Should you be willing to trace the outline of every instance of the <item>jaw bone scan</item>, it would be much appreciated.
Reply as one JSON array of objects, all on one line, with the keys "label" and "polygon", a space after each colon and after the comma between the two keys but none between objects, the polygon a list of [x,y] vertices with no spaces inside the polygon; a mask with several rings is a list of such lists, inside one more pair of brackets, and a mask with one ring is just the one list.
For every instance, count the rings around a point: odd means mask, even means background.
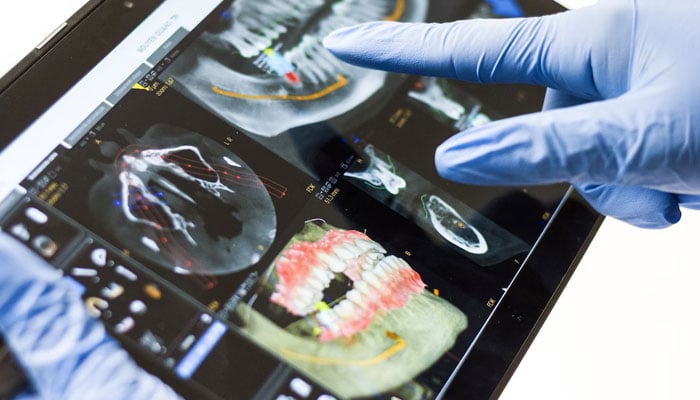
[{"label": "jaw bone scan", "polygon": [[123,246],[136,255],[158,266],[181,274],[220,275],[242,270],[256,263],[272,244],[276,231],[275,210],[270,196],[281,196],[280,186],[256,175],[247,164],[232,152],[212,140],[193,132],[170,126],[158,125],[151,127],[141,139],[121,128],[115,140],[101,143],[101,159],[91,159],[89,164],[103,175],[89,191],[89,208],[96,221]]},{"label": "jaw bone scan", "polygon": [[292,128],[333,118],[354,108],[378,91],[384,84],[387,73],[354,67],[339,61],[323,47],[321,41],[332,30],[357,23],[378,20],[424,21],[427,16],[428,0],[321,0],[283,1],[238,0],[222,15],[218,26],[203,34],[195,44],[181,55],[168,72],[176,78],[176,88],[234,124],[253,134],[270,137]]},{"label": "jaw bone scan", "polygon": [[458,335],[467,328],[467,316],[448,301],[427,290],[421,276],[405,260],[390,253],[380,244],[362,232],[337,228],[320,220],[307,221],[302,231],[296,234],[270,267],[254,304],[241,304],[237,311],[244,324],[243,330],[262,345],[324,384],[345,398],[368,397],[391,390],[403,399],[427,399],[413,380],[432,365],[455,344]]}]

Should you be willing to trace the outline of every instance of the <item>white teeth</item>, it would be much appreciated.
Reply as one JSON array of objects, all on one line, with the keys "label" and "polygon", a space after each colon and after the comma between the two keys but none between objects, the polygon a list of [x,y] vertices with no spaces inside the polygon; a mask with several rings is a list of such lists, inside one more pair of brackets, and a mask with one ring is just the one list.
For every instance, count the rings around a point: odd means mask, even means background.
[{"label": "white teeth", "polygon": [[320,66],[327,72],[335,72],[335,74],[346,72],[343,64],[339,63],[337,58],[327,51],[319,51],[314,61]]},{"label": "white teeth", "polygon": [[299,314],[301,315],[305,315],[311,312],[313,310],[309,310],[309,306],[301,300],[300,299],[297,299],[293,300],[292,305],[293,309]]},{"label": "white teeth", "polygon": [[324,292],[320,291],[314,294],[312,302],[311,307],[316,307],[314,306],[323,300],[323,293]]},{"label": "white teeth", "polygon": [[298,287],[296,290],[296,295],[295,297],[299,300],[300,300],[305,304],[313,304],[314,296],[315,298],[315,293],[311,290],[302,287]]},{"label": "white teeth", "polygon": [[367,240],[357,239],[355,239],[355,244],[358,248],[364,252],[367,251],[374,249],[374,242],[371,242]]},{"label": "white teeth", "polygon": [[392,271],[396,269],[393,263],[393,259],[390,256],[383,259],[377,264],[377,268],[384,268],[388,270],[386,271]]},{"label": "white teeth", "polygon": [[360,293],[356,290],[352,290],[346,293],[346,298],[352,302],[357,305],[361,305],[365,303],[364,302]]},{"label": "white teeth", "polygon": [[255,56],[258,54],[264,49],[268,47],[272,44],[272,40],[266,37],[258,35],[254,33],[243,31],[245,32],[237,32],[235,27],[231,35],[225,35],[225,39],[229,40],[244,58],[250,58]]},{"label": "white teeth", "polygon": [[345,260],[349,260],[354,258],[354,254],[345,247],[346,246],[340,245],[342,246],[336,246],[333,248],[333,252],[342,259]]},{"label": "white teeth", "polygon": [[343,246],[345,250],[349,251],[352,255],[353,258],[357,258],[359,256],[363,254],[363,252],[359,247],[354,245],[354,242],[348,242],[343,245]]},{"label": "white teeth", "polygon": [[[312,34],[306,34],[297,46],[284,53],[284,57],[297,67],[300,73],[312,84],[317,85],[335,78],[339,71],[341,63],[336,58],[332,57],[326,49],[321,45],[321,39],[326,35],[321,35],[319,31]],[[332,30],[331,28],[328,33]]]},{"label": "white teeth", "polygon": [[360,294],[364,296],[368,296],[372,294],[373,290],[369,287],[368,283],[363,281],[359,281],[354,283],[354,287]]},{"label": "white teeth", "polygon": [[307,315],[315,311],[315,304],[319,303],[323,298],[323,294],[322,290],[314,290],[314,287],[310,288],[308,287],[297,287],[295,290],[292,306],[298,315]]},{"label": "white teeth", "polygon": [[388,256],[381,262],[384,264],[388,267],[394,270],[398,269],[401,265],[401,261],[402,260],[397,257],[393,256]]},{"label": "white teeth", "polygon": [[287,31],[287,27],[302,23],[304,19],[313,14],[315,9],[323,5],[323,0],[312,0],[288,2],[282,1],[238,0],[233,4],[231,11],[234,18],[233,26],[230,32],[225,38],[232,43],[243,57],[249,58],[255,56],[268,47],[282,34]]},{"label": "white teeth", "polygon": [[306,53],[295,63],[301,72],[306,78],[308,80],[315,85],[317,85],[325,81],[327,76],[325,71],[315,62],[313,55]]},{"label": "white teeth", "polygon": [[373,241],[371,241],[360,239],[355,239],[354,244],[363,252],[365,252],[374,251],[382,253],[386,253],[386,250],[382,248],[379,244]]},{"label": "white teeth", "polygon": [[312,275],[312,279],[317,280],[315,281],[321,282],[324,287],[328,287],[329,281],[334,278],[334,274],[324,268],[320,267],[316,267],[311,270]]},{"label": "white teeth", "polygon": [[351,301],[347,300],[343,300],[335,307],[333,309],[337,314],[340,318],[345,319],[351,317],[354,311],[355,306],[353,305]]},{"label": "white teeth", "polygon": [[396,261],[395,264],[398,269],[403,268],[410,268],[410,265],[404,260],[400,258],[396,257],[395,256]]},{"label": "white teeth", "polygon": [[376,269],[375,267],[371,272],[371,273],[375,274],[380,280],[385,281],[390,277],[390,271],[384,265],[386,264],[379,264]]},{"label": "white teeth", "polygon": [[367,254],[367,259],[372,261],[375,262],[375,263],[384,259],[384,255],[381,253],[373,252],[371,252]]},{"label": "white teeth", "polygon": [[[294,1],[274,0],[269,1],[251,0],[237,0],[230,9],[234,19],[231,29],[220,36],[232,44],[244,58],[254,58],[267,48],[274,46],[276,41],[290,29],[300,26],[304,26],[327,1],[323,0],[298,0]],[[335,29],[380,19],[392,10],[394,1],[368,1],[336,0],[332,7],[332,13],[306,32],[298,44],[283,54],[284,58],[296,66],[303,81],[313,85],[326,84],[338,74],[345,71],[344,65],[331,55],[321,44],[322,39]]]},{"label": "white teeth", "polygon": [[318,252],[317,257],[320,261],[326,265],[332,272],[340,273],[344,272],[347,266],[344,262],[337,258],[332,255],[322,252]]},{"label": "white teeth", "polygon": [[364,273],[363,273],[362,277],[364,282],[366,282],[370,285],[377,289],[384,289],[384,285],[382,281],[372,272],[374,271],[368,271]]},{"label": "white teeth", "polygon": [[312,287],[313,290],[317,292],[322,292],[325,288],[325,284],[314,277],[313,276],[308,279],[307,284]]},{"label": "white teeth", "polygon": [[318,313],[316,317],[320,324],[327,327],[332,327],[336,325],[339,320],[338,315],[332,310],[328,310]]},{"label": "white teeth", "polygon": [[367,261],[360,265],[362,266],[361,267],[362,271],[370,270],[374,268],[375,268],[376,262],[374,262],[370,260],[365,260]]}]

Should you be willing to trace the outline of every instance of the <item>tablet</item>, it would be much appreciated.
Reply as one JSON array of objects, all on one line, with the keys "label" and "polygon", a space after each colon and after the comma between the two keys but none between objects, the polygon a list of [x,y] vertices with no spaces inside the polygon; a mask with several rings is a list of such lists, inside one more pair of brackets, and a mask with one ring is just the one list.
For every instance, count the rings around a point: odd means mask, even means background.
[{"label": "tablet", "polygon": [[529,86],[487,85],[366,70],[340,63],[321,46],[321,39],[333,29],[365,21],[437,22],[468,18],[507,18],[561,11],[549,1],[380,0],[226,1],[145,0],[125,1],[92,1],[1,81],[0,227],[63,272],[64,279],[81,292],[87,308],[146,370],[158,376],[187,399],[390,399],[487,398],[497,396],[573,270],[602,219],[567,186],[527,187],[474,187],[446,181],[436,173],[433,162],[434,148],[453,134],[497,119],[539,110],[544,90]]}]

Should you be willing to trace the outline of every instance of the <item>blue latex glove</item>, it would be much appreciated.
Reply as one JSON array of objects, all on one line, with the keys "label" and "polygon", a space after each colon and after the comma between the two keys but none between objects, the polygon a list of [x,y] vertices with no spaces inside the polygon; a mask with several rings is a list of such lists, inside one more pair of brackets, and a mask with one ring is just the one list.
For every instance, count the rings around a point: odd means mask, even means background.
[{"label": "blue latex glove", "polygon": [[137,366],[115,340],[108,336],[101,322],[89,316],[85,310],[80,296],[62,279],[60,274],[14,239],[0,232],[0,333],[27,374],[36,393],[24,393],[19,398],[35,397],[50,399],[170,399],[180,398],[169,387]]},{"label": "blue latex glove", "polygon": [[598,211],[642,227],[661,228],[677,222],[681,216],[679,205],[695,207],[700,203],[700,121],[700,2],[683,0],[602,0],[595,6],[539,18],[463,21],[445,24],[409,24],[382,22],[365,24],[335,31],[323,43],[337,56],[353,64],[392,71],[441,76],[479,82],[531,83],[548,86],[543,112],[498,121],[457,134],[439,147],[436,156],[437,169],[447,179],[478,185],[531,185],[570,181]]}]

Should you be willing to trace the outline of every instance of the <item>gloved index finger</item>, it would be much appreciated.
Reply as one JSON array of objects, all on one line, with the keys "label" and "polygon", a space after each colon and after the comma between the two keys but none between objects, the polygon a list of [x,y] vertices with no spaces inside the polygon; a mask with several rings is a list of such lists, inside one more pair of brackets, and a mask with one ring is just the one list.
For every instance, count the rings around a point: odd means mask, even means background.
[{"label": "gloved index finger", "polygon": [[[594,99],[608,97],[608,93],[601,93],[597,85],[602,83],[601,90],[622,93],[619,71],[626,71],[629,42],[625,39],[619,49],[608,41],[602,50],[596,52],[594,35],[599,35],[601,20],[594,10],[581,9],[545,17],[506,19],[478,19],[439,24],[382,22],[372,22],[334,31],[324,40],[324,44],[331,52],[344,61],[360,66],[399,72],[448,77],[478,82],[531,83],[559,89],[583,98]],[[616,35],[626,36],[626,20],[617,22]],[[612,60],[608,54],[617,55]],[[592,70],[598,64],[599,71]],[[606,74],[613,75],[608,80]]]}]

